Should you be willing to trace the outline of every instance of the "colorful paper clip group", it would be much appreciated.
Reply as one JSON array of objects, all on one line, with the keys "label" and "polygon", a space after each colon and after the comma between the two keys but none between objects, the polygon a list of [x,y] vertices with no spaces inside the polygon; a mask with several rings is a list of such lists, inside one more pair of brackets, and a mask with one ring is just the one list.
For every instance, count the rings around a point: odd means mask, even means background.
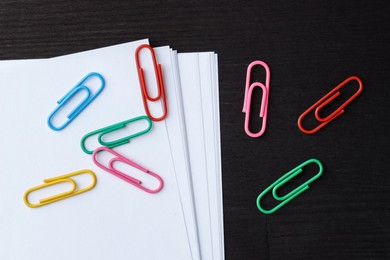
[{"label": "colorful paper clip group", "polygon": [[[146,115],[153,121],[161,121],[166,117],[167,113],[167,107],[162,73],[162,69],[161,64],[157,64],[154,51],[152,47],[146,44],[142,44],[136,49],[135,53],[135,57],[138,75],[142,96],[143,103]],[[157,94],[155,97],[151,97],[148,92],[143,71],[142,66],[141,68],[139,57],[139,52],[144,48],[149,49],[152,58],[154,71],[157,85]],[[162,115],[159,117],[155,117],[151,115],[148,105],[148,102],[155,102],[160,100],[163,108]]]},{"label": "colorful paper clip group", "polygon": [[[93,72],[87,75],[57,102],[58,106],[54,109],[48,117],[47,122],[48,126],[53,130],[58,131],[63,129],[89,105],[103,90],[105,84],[104,79],[99,73]],[[54,126],[51,121],[55,114],[71,99],[80,91],[86,91],[87,95],[67,116],[67,120],[63,124],[59,126]],[[83,84],[89,79],[93,77],[97,77],[100,81],[100,86],[98,90],[92,95],[90,89]]]},{"label": "colorful paper clip group", "polygon": [[[44,179],[44,184],[39,185],[29,189],[25,193],[23,198],[25,204],[29,207],[33,208],[40,207],[72,196],[91,190],[95,186],[96,182],[96,178],[95,174],[91,171],[86,169],[55,177],[46,179]],[[45,198],[39,200],[39,203],[33,204],[29,202],[28,197],[30,193],[46,187],[55,185],[61,183],[69,183],[73,186],[70,190]],[[78,189],[75,181],[69,178],[78,175],[82,174],[89,174],[92,179],[92,183],[88,186],[82,189]]]},{"label": "colorful paper clip group", "polygon": [[[298,127],[303,133],[308,134],[312,134],[318,131],[333,120],[340,115],[345,112],[344,108],[358,96],[363,90],[363,86],[362,82],[359,78],[355,76],[351,76],[342,82],[332,90],[319,100],[310,107],[303,113],[299,116],[298,121]],[[333,112],[329,115],[325,117],[320,117],[320,110],[322,109],[340,95],[339,90],[347,84],[355,79],[358,82],[359,86],[358,90],[347,100],[339,107]],[[314,112],[316,120],[320,123],[317,127],[309,130],[303,127],[302,122],[303,118],[313,110],[315,110]]]},{"label": "colorful paper clip group", "polygon": [[[253,138],[259,137],[265,132],[267,119],[268,104],[270,83],[270,71],[268,65],[262,61],[253,61],[247,68],[246,80],[244,102],[242,112],[246,113],[245,118],[244,128],[247,135]],[[254,133],[249,130],[249,121],[250,115],[251,99],[253,91],[256,87],[262,88],[262,100],[259,117],[263,118],[262,122],[262,126],[259,132]],[[265,86],[263,83],[257,82],[250,84],[251,74],[252,68],[256,65],[263,66],[266,72]]]},{"label": "colorful paper clip group", "polygon": [[[84,152],[88,154],[92,154],[94,150],[88,150],[85,146],[85,140],[91,136],[99,134],[97,139],[98,139],[99,144],[106,147],[111,148],[128,143],[133,138],[139,136],[148,132],[152,127],[152,123],[150,119],[146,116],[140,116],[121,122],[102,128],[91,132],[83,136],[81,140],[81,147]],[[116,140],[107,142],[108,141],[103,141],[103,137],[108,134],[115,131],[125,127],[126,125],[136,121],[140,121],[141,120],[145,120],[148,124],[147,128],[138,132]]]},{"label": "colorful paper clip group", "polygon": [[[310,159],[305,162],[299,165],[285,174],[263,191],[257,198],[257,206],[260,211],[265,214],[272,214],[290,201],[309,188],[309,184],[318,178],[323,172],[323,167],[320,161],[316,159]],[[283,185],[302,172],[302,168],[311,163],[314,163],[318,165],[319,169],[318,173],[310,179],[299,186],[287,194],[283,196],[279,196],[277,193],[277,189],[278,189]],[[267,193],[272,189],[272,196],[277,200],[282,202],[273,208],[268,210],[264,209],[261,205],[261,198]]]},{"label": "colorful paper clip group", "polygon": [[[152,121],[161,121],[166,117],[167,113],[166,97],[165,96],[161,64],[157,64],[153,48],[147,44],[143,44],[138,47],[135,52],[135,58],[144,108],[147,116],[140,116],[98,129],[83,136],[80,144],[83,151],[88,154],[93,154],[92,158],[94,163],[102,169],[148,193],[158,193],[163,187],[163,181],[160,176],[146,169],[125,157],[110,149],[128,143],[133,138],[149,132],[152,126]],[[27,190],[24,195],[24,202],[28,207],[35,208],[82,193],[91,189],[96,185],[96,177],[92,171],[88,170],[83,170],[56,177],[45,179],[43,184],[34,187]],[[88,74],[58,101],[58,105],[49,115],[47,121],[48,126],[53,130],[58,131],[63,129],[73,121],[104,89],[105,83],[104,79],[99,73],[93,72]],[[143,70],[140,64],[139,53],[144,48],[148,49],[151,55],[157,86],[157,96],[151,97],[148,92]],[[144,186],[141,181],[126,174],[114,168],[114,162],[122,162],[152,176],[159,182],[155,189],[150,189]],[[39,200],[39,203],[30,203],[28,197],[30,193],[49,186],[55,185],[60,183],[69,183],[73,186],[70,190],[45,198]],[[112,141],[103,140],[105,136],[111,133],[126,127],[128,124],[145,119],[147,123],[147,127],[140,131]],[[73,98],[81,91],[85,91],[86,96],[66,117],[66,121],[58,126],[53,125],[53,117]],[[81,189],[77,189],[76,182],[69,177],[86,173],[92,177],[92,183],[87,187]],[[160,101],[162,105],[162,115],[159,117],[152,116],[148,106],[148,102],[155,102]],[[105,151],[115,156],[108,162],[108,166],[101,165],[97,159],[97,154],[102,151]],[[85,143],[88,138],[97,134],[98,143],[103,146],[93,150],[87,150]],[[100,86],[93,94],[89,87],[86,86],[86,81],[94,77],[99,78]]]},{"label": "colorful paper clip group", "polygon": [[[156,193],[160,191],[163,187],[163,181],[161,177],[153,172],[146,169],[127,158],[112,150],[106,147],[98,147],[93,153],[92,158],[94,163],[100,168],[127,182],[144,191],[150,193]],[[154,189],[149,189],[142,185],[141,181],[126,174],[114,168],[114,162],[121,162],[125,164],[129,165],[137,169],[154,177],[158,182],[158,186]],[[97,159],[97,153],[105,151],[115,156],[111,159],[110,159],[107,166],[102,165]]]}]

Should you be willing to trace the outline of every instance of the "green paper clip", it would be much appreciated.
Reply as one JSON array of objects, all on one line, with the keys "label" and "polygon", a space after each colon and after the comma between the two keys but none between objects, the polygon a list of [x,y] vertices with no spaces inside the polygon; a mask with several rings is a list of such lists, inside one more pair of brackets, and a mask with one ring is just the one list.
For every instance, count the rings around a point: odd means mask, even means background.
[{"label": "green paper clip", "polygon": [[[262,192],[257,198],[257,206],[260,211],[265,214],[271,214],[273,213],[293,199],[306,190],[309,189],[309,184],[315,180],[321,175],[323,171],[323,167],[320,161],[316,159],[310,159],[296,167],[281,177]],[[316,163],[319,167],[319,172],[314,176],[310,179],[299,186],[292,191],[285,195],[281,197],[277,195],[277,189],[283,185],[302,172],[302,168],[311,163]],[[263,196],[272,189],[273,196],[277,201],[283,201],[273,208],[269,210],[262,208],[260,201]]]},{"label": "green paper clip", "polygon": [[[141,135],[146,133],[151,130],[152,124],[152,123],[150,119],[146,116],[140,116],[121,122],[102,128],[91,132],[83,136],[80,143],[81,147],[84,152],[88,154],[93,154],[93,149],[92,151],[88,150],[85,146],[85,140],[91,136],[98,134],[98,140],[99,144],[108,148],[111,148],[128,143],[133,138]],[[148,123],[148,127],[145,129],[134,134],[129,135],[125,137],[118,139],[114,141],[106,142],[102,140],[104,135],[115,131],[119,129],[123,128],[128,124],[139,120],[146,120]]]}]

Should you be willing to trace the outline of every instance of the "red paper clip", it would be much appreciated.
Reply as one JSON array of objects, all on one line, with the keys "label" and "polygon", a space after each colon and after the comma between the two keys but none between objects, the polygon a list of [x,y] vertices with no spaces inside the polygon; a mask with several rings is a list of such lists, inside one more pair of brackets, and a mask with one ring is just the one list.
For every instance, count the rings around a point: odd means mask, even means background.
[{"label": "red paper clip", "polygon": [[[156,193],[160,191],[163,187],[163,182],[162,178],[158,175],[146,169],[127,158],[114,151],[111,149],[104,147],[100,147],[94,150],[92,158],[94,163],[100,168],[127,182],[146,192],[151,193]],[[141,181],[125,174],[122,172],[114,168],[114,162],[121,162],[134,167],[139,170],[148,174],[156,178],[158,182],[157,188],[153,189],[149,189],[143,186]],[[102,151],[105,151],[115,156],[108,163],[108,167],[103,165],[97,161],[97,154]]]},{"label": "red paper clip", "polygon": [[[163,81],[161,64],[157,64],[154,51],[151,46],[146,44],[142,44],[136,49],[135,54],[136,63],[139,80],[142,96],[145,111],[148,117],[153,121],[160,121],[165,118],[167,114],[167,110],[166,99],[164,91],[164,85]],[[157,84],[157,93],[156,97],[150,97],[147,90],[143,71],[140,65],[139,57],[139,53],[142,48],[147,48],[150,52],[152,57],[154,70]],[[163,107],[163,112],[162,116],[156,118],[152,116],[149,110],[147,101],[153,102],[161,100]]]},{"label": "red paper clip", "polygon": [[[332,90],[319,100],[303,113],[302,113],[298,119],[298,127],[303,133],[307,134],[311,134],[315,133],[333,120],[340,115],[345,112],[344,108],[358,96],[363,90],[363,86],[362,82],[359,78],[355,76],[351,76],[342,82]],[[341,94],[338,90],[344,86],[352,80],[356,80],[359,84],[359,88],[352,96],[333,112],[329,115],[323,118],[319,114],[320,110]],[[315,118],[321,123],[313,129],[309,130],[303,128],[302,123],[303,118],[309,113],[313,110],[315,108]]]},{"label": "red paper clip", "polygon": [[[269,68],[267,64],[261,61],[254,61],[248,66],[247,70],[244,101],[242,112],[246,113],[245,118],[244,128],[247,135],[253,138],[259,137],[265,132],[266,126],[267,116],[268,104],[270,81],[270,72]],[[263,92],[261,105],[259,117],[263,118],[262,123],[262,127],[260,131],[256,133],[252,133],[249,129],[249,121],[250,113],[251,99],[253,91],[255,87],[261,88]],[[255,65],[263,66],[266,72],[266,76],[265,85],[259,82],[255,82],[250,85],[251,71]]]}]

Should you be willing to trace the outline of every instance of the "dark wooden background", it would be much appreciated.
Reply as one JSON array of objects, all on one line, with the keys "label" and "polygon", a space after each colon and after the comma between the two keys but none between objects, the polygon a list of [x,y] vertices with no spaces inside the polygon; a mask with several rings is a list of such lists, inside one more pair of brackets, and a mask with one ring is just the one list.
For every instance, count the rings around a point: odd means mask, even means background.
[{"label": "dark wooden background", "polygon": [[[170,45],[181,52],[214,50],[219,54],[220,95],[226,259],[390,259],[390,186],[389,151],[390,45],[390,5],[388,1],[234,1],[228,2],[210,1],[134,1],[0,0],[0,59],[42,58],[62,55],[149,37],[153,46]],[[358,75],[364,82],[363,94],[349,106],[344,114],[315,135],[307,136],[298,130],[296,122],[299,115],[314,102],[350,75]],[[267,216],[257,210],[255,201],[258,194],[284,173],[309,158],[317,158],[324,163],[325,173],[305,192],[274,214]],[[246,67],[252,61],[258,59],[267,62],[271,69],[271,84],[267,131],[260,139],[249,138],[243,131],[244,115],[241,111],[243,101]],[[298,182],[291,182],[282,189],[291,191]],[[255,128],[260,119],[252,116]],[[256,91],[254,99],[259,100],[260,93]],[[265,205],[273,205],[268,197]],[[264,75],[258,70],[258,80]]]}]

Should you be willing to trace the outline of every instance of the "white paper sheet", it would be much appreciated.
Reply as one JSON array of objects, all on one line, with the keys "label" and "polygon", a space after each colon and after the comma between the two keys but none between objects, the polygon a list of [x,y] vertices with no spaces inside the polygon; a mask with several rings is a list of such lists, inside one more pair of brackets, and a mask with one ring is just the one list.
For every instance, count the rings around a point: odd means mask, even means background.
[{"label": "white paper sheet", "polygon": [[197,53],[190,53],[182,54],[178,53],[178,61],[180,69],[180,76],[182,91],[183,104],[184,112],[190,162],[192,181],[194,191],[194,195],[196,215],[201,252],[202,259],[213,259],[213,249],[209,202],[209,190],[207,173],[206,154],[204,140],[204,131],[202,109],[202,102],[201,87],[199,65],[199,58]]},{"label": "white paper sheet", "polygon": [[179,72],[177,65],[177,53],[173,51],[168,47],[160,47],[155,48],[156,58],[161,65],[164,77],[165,90],[167,97],[168,114],[166,118],[163,122],[166,124],[172,157],[174,164],[178,186],[180,193],[181,201],[186,222],[187,232],[193,259],[200,259],[200,252],[197,228],[191,180],[190,178],[189,163],[187,152],[187,140],[184,127],[182,127],[183,123],[183,115],[181,91]]},{"label": "white paper sheet", "polygon": [[[223,226],[221,164],[219,121],[218,70],[217,58],[214,53],[186,54],[180,54],[182,62],[180,67],[176,50],[172,51],[167,47],[155,48],[156,58],[163,68],[163,75],[167,97],[168,113],[167,119],[156,124],[165,125],[168,141],[170,156],[164,158],[172,161],[178,190],[180,194],[179,200],[184,216],[187,241],[190,247],[191,259],[224,259]],[[129,43],[50,59],[50,63],[55,69],[59,67],[58,63],[70,64],[82,70],[77,61],[88,59],[100,52],[106,55],[115,49],[118,63],[114,67],[123,68],[127,62],[119,57],[119,47],[122,52],[122,57],[128,56],[134,61],[133,50],[122,48]],[[10,71],[30,70],[28,63],[42,66],[44,60],[20,60],[18,61],[0,61],[0,69],[6,74]],[[141,51],[141,60],[148,85],[148,91],[152,97],[156,94],[154,73],[151,69],[150,57],[147,51]],[[194,135],[201,139],[200,144],[188,139],[186,128],[194,124],[185,121],[185,117],[194,118],[201,122],[203,135],[190,130],[190,135]],[[120,137],[143,126],[142,123],[136,123],[107,136],[111,138]],[[148,178],[124,165],[117,165],[120,170],[131,171],[132,175],[143,180],[148,185],[155,185],[155,180]],[[160,102],[148,103],[153,115],[161,114],[162,108]],[[107,115],[114,108],[122,111],[128,109],[115,102],[115,106],[106,108]],[[172,256],[167,247],[158,259],[167,259]],[[203,143],[204,159],[200,161],[196,154]],[[97,147],[96,138],[88,138],[88,146]],[[191,103],[194,107],[188,108],[188,104],[184,105],[182,94],[185,100],[190,99],[196,103]],[[34,193],[33,199],[47,195],[47,191]],[[83,184],[87,183],[88,179],[78,177],[74,179]],[[188,84],[181,86],[182,82],[193,82],[191,90],[186,89]],[[199,176],[196,172],[201,168],[205,169],[205,174]],[[37,79],[44,72],[45,66],[38,70]],[[137,77],[136,84],[131,87],[133,91],[139,89]],[[116,123],[115,119],[110,119],[106,125]],[[191,163],[198,165],[195,169],[190,168]],[[15,251],[8,251],[8,254],[14,256]],[[53,174],[49,176],[45,175],[41,178],[51,177],[58,174]],[[109,242],[106,247],[116,247]],[[195,176],[191,176],[191,170],[195,170]],[[202,181],[207,181],[207,185],[200,185]],[[56,194],[57,187],[50,190]],[[83,98],[83,93],[74,98]],[[207,192],[207,200],[205,200],[205,187]],[[49,82],[45,77],[42,83]],[[122,82],[122,85],[126,85],[130,82]],[[95,56],[94,62],[99,63]],[[192,178],[196,183],[190,183]],[[63,112],[59,116],[66,116]],[[18,68],[11,69],[14,65]],[[125,148],[115,149],[119,151]],[[142,41],[137,42],[138,46]]]},{"label": "white paper sheet", "polygon": [[218,150],[215,132],[219,131],[219,127],[215,129],[215,114],[213,106],[213,87],[214,81],[213,72],[214,58],[215,54],[209,52],[207,53],[199,53],[199,65],[201,84],[201,88],[204,138],[207,172],[209,195],[209,204],[213,249],[213,259],[222,259],[223,254],[223,250],[221,247],[221,233],[219,219],[219,193],[221,193],[218,185],[217,148]]},{"label": "white paper sheet", "polygon": [[[198,227],[203,259],[224,259],[223,226],[221,172],[220,161],[219,112],[217,62],[216,54],[209,52],[206,53],[187,53],[179,54],[179,58],[181,75],[183,102],[183,109],[185,112],[185,124],[186,130],[197,142],[191,142],[191,137],[188,138],[188,146],[190,157],[194,194],[198,220]],[[207,185],[207,193],[205,193],[205,185]],[[204,171],[203,173],[199,174],[200,171]]]},{"label": "white paper sheet", "polygon": [[[2,190],[0,198],[0,206],[5,214],[1,214],[0,229],[0,244],[8,246],[0,251],[0,259],[178,259],[191,259],[191,251],[188,241],[180,197],[170,150],[168,135],[164,124],[154,123],[151,132],[134,139],[128,144],[114,149],[143,166],[159,174],[164,180],[164,187],[162,191],[153,195],[146,193],[100,169],[93,165],[90,156],[82,152],[79,145],[79,140],[85,133],[119,121],[144,114],[133,56],[134,48],[144,41],[136,42],[62,57],[40,64],[22,64],[15,69],[11,67],[0,70],[0,85],[3,94],[0,98],[0,114],[3,120],[3,126],[0,131],[4,138],[3,145],[7,150],[3,149],[0,154],[4,161],[0,167],[0,173],[3,182],[7,183]],[[25,189],[41,184],[44,178],[51,177],[86,168],[93,170],[99,179],[94,190],[36,209],[27,208],[21,200]],[[93,70],[100,73],[106,78],[106,88],[64,131],[56,132],[49,129],[46,124],[47,115],[56,107],[56,101],[60,98],[84,76]]]},{"label": "white paper sheet", "polygon": [[219,214],[218,218],[220,234],[220,244],[222,259],[225,259],[224,234],[224,229],[223,206],[223,197],[222,174],[222,166],[221,149],[220,126],[220,120],[219,97],[219,91],[218,60],[218,56],[216,53],[214,57],[213,80],[214,84],[213,85],[213,106],[215,137],[214,139],[216,147],[216,167],[217,165],[216,173],[217,181],[218,209],[218,214]]}]

